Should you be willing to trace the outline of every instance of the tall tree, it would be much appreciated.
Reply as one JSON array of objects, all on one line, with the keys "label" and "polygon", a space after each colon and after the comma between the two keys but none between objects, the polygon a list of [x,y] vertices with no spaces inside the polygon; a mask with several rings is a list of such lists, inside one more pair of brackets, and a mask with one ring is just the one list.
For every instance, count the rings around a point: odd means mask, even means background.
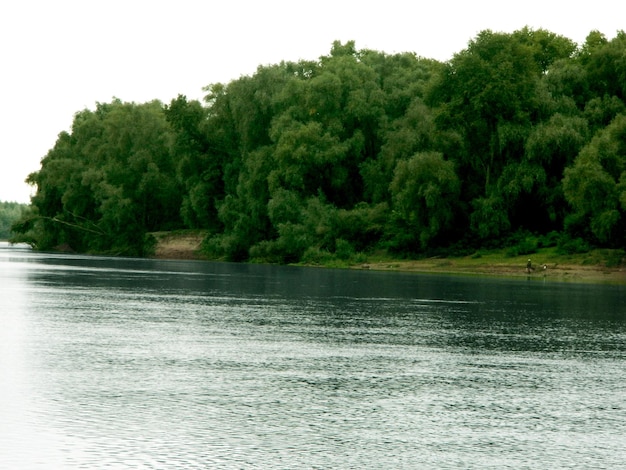
[{"label": "tall tree", "polygon": [[411,159],[401,161],[397,164],[391,184],[393,207],[401,219],[410,229],[420,244],[419,248],[427,248],[432,239],[440,236],[451,228],[454,220],[454,214],[460,190],[460,182],[454,170],[454,163],[444,160],[441,154],[432,152],[415,154]]},{"label": "tall tree", "polygon": [[626,33],[621,29],[612,40],[608,41],[604,35],[597,31],[593,31],[588,35],[580,53],[579,59],[587,73],[590,88],[599,98],[605,95],[618,97],[623,102],[626,98],[626,59],[623,54],[626,47]]},{"label": "tall tree", "polygon": [[480,178],[484,181],[483,192],[488,191],[510,158],[520,158],[519,151],[538,110],[537,96],[541,66],[535,59],[535,51],[532,46],[510,34],[495,33],[488,30],[480,33],[475,40],[470,41],[468,48],[454,56],[440,82],[431,92],[430,102],[441,107],[439,122],[441,126],[451,126],[462,131],[463,138],[467,143],[468,153],[459,164],[460,170],[471,178]]},{"label": "tall tree", "polygon": [[[164,115],[161,103],[155,101],[140,105],[115,100],[110,103],[98,104],[95,110],[83,110],[75,116],[71,133],[62,133],[54,146],[42,161],[42,168],[29,176],[28,181],[38,188],[32,200],[34,212],[38,246],[43,249],[66,244],[77,251],[92,251],[131,254],[143,254],[144,233],[151,231],[180,226],[179,210],[181,192],[176,182],[170,147],[173,136]],[[27,231],[33,224],[22,226]]]},{"label": "tall tree", "polygon": [[569,221],[570,229],[582,230],[582,234],[589,232],[601,243],[621,247],[626,245],[626,115],[619,115],[608,127],[598,133],[587,146],[583,148],[572,166],[566,169],[563,184],[565,196],[575,211]]},{"label": "tall tree", "polygon": [[181,216],[186,226],[193,228],[202,228],[216,231],[221,228],[218,217],[217,210],[218,202],[224,198],[223,170],[227,155],[217,142],[212,142],[215,137],[208,132],[208,110],[197,101],[188,101],[185,96],[180,95],[164,108],[166,118],[174,132],[174,140],[172,148],[178,182],[184,189],[181,209]]}]

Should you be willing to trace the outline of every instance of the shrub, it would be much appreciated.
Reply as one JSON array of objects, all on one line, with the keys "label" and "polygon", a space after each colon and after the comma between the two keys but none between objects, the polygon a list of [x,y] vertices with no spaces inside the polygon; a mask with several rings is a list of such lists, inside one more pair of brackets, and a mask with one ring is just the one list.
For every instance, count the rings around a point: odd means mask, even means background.
[{"label": "shrub", "polygon": [[560,233],[556,231],[552,231],[539,238],[538,243],[538,247],[541,248],[555,247],[558,243],[560,238]]},{"label": "shrub", "polygon": [[513,246],[508,249],[505,256],[513,257],[535,253],[536,253],[538,246],[538,240],[533,237],[526,237]]},{"label": "shrub", "polygon": [[332,260],[334,256],[326,250],[322,249],[318,247],[308,247],[305,251],[300,261],[305,264],[316,265],[322,265],[327,263]]},{"label": "shrub", "polygon": [[338,258],[342,260],[348,260],[353,256],[355,251],[353,245],[349,242],[343,239],[337,239],[335,243],[335,253]]},{"label": "shrub", "polygon": [[605,267],[612,268],[618,267],[626,263],[626,250],[612,250],[607,254]]},{"label": "shrub", "polygon": [[575,238],[572,238],[567,235],[560,236],[557,246],[557,253],[564,254],[569,254],[586,253],[590,251],[591,247],[585,240],[579,237]]}]

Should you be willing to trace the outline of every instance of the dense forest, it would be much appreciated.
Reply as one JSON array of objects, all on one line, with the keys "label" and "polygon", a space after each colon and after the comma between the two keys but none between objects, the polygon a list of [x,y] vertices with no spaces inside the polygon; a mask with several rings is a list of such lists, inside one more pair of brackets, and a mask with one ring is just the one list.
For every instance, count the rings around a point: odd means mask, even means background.
[{"label": "dense forest", "polygon": [[179,95],[167,105],[157,101],[140,104],[115,100],[76,113],[70,132],[62,132],[37,171],[26,180],[36,187],[30,212],[14,225],[15,239],[43,249],[65,246],[77,251],[142,256],[150,253],[150,232],[200,228],[208,233],[203,249],[213,258],[278,262],[314,262],[326,256],[347,257],[376,250],[403,256],[458,252],[507,244],[557,244],[572,251],[592,246],[620,248],[626,247],[626,34],[620,30],[612,40],[593,30],[582,45],[549,31],[524,28],[509,34],[483,30],[449,61],[444,63],[407,53],[388,54],[372,50],[357,50],[353,42],[334,42],[329,54],[314,60],[259,66],[254,75],[208,86],[204,104]]}]

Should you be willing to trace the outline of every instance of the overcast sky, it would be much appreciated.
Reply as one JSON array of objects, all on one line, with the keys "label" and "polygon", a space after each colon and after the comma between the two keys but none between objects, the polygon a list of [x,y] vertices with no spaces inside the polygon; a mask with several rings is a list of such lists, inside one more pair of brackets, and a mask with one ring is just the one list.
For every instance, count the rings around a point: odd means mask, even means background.
[{"label": "overcast sky", "polygon": [[599,0],[584,3],[574,0],[430,0],[426,2],[403,0],[320,0],[304,2],[281,0],[177,0],[173,1],[151,0],[18,0],[2,2],[0,8],[0,201],[28,202],[32,190],[23,182],[28,174],[39,169],[41,159],[54,144],[59,133],[70,128],[75,112],[115,98],[142,103],[157,98],[167,103],[181,93],[192,99],[202,99],[202,87],[214,82],[225,82],[254,73],[258,65],[317,58],[328,54],[333,41],[355,40],[357,49],[367,48],[390,53],[410,51],[424,57],[445,61],[461,50],[483,29],[511,32],[527,25],[534,29],[544,28],[582,44],[590,31],[599,30],[611,40],[619,29],[626,29],[626,4],[621,0]]}]

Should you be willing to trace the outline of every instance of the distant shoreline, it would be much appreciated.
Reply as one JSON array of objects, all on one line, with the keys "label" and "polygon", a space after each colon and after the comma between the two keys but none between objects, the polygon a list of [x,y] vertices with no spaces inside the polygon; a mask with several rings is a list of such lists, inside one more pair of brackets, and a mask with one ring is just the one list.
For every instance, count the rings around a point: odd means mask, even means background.
[{"label": "distant shoreline", "polygon": [[[534,269],[530,275],[526,271],[525,256],[493,260],[490,256],[481,257],[468,256],[453,258],[433,258],[412,260],[380,259],[358,263],[346,263],[339,266],[311,265],[305,266],[415,273],[517,278],[521,279],[589,283],[602,283],[626,285],[626,267],[623,262],[614,267],[607,267],[600,263],[558,262],[547,260],[534,264]],[[200,250],[205,234],[201,232],[184,232],[180,233],[160,232],[154,234],[156,241],[154,253],[150,258],[168,260],[187,260],[210,261]],[[539,253],[531,255],[539,260],[548,256]],[[10,244],[5,239],[0,242]],[[542,269],[545,261],[546,269]]]},{"label": "distant shoreline", "polygon": [[496,277],[522,278],[534,280],[540,279],[544,280],[589,283],[601,283],[626,284],[626,271],[624,267],[609,268],[598,265],[583,266],[574,264],[567,264],[547,265],[545,271],[542,266],[538,266],[528,275],[523,263],[507,263],[495,264],[489,263],[479,264],[473,263],[469,265],[463,262],[463,258],[445,258],[437,260],[427,260],[395,261],[368,263],[360,266],[361,269],[369,269],[383,271],[469,275]]},{"label": "distant shoreline", "polygon": [[[433,258],[414,260],[385,259],[335,266],[316,265],[316,267],[339,267],[353,269],[441,274],[520,278],[535,280],[565,281],[570,282],[626,284],[626,268],[623,263],[615,267],[607,267],[600,264],[582,264],[578,262],[552,261],[549,253],[531,254],[537,260],[533,262],[534,269],[530,275],[526,271],[527,255],[510,258],[477,257],[473,256],[453,258]],[[208,260],[201,252],[201,246],[205,234],[201,232],[193,232],[171,233],[164,232],[153,234],[157,242],[153,259]],[[546,269],[542,269],[545,262]]]}]

